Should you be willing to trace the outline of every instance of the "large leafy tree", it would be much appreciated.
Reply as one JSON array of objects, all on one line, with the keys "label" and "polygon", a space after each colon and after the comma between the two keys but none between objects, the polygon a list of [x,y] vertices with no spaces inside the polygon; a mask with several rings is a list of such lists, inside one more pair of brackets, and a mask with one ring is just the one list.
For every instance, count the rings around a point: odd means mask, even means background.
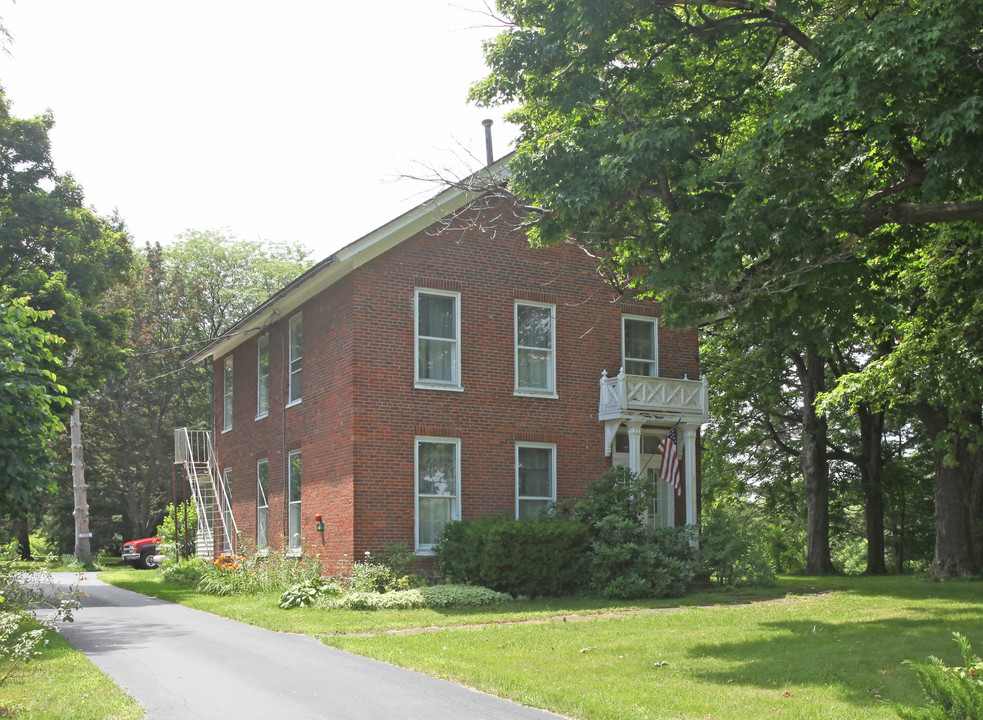
[{"label": "large leafy tree", "polygon": [[[657,293],[669,317],[683,323],[726,313],[748,327],[789,317],[785,348],[802,356],[803,399],[811,408],[820,393],[834,339],[854,335],[858,303],[903,305],[903,293],[881,287],[892,280],[875,261],[904,249],[938,246],[946,257],[954,248],[934,240],[958,225],[977,229],[983,218],[983,7],[975,0],[931,0],[854,2],[725,0],[657,0],[629,2],[574,0],[500,0],[498,7],[509,27],[485,48],[491,73],[472,90],[479,103],[517,103],[510,117],[521,129],[509,188],[529,206],[529,233],[534,244],[573,240],[598,252],[627,291]],[[981,403],[976,386],[953,392],[975,404],[975,419],[936,396],[929,398],[933,433],[948,460],[937,463],[937,570],[947,575],[973,572],[967,523],[950,532],[956,486],[945,471],[963,439],[969,453]],[[803,448],[803,470],[821,499],[824,469],[821,417],[808,432],[815,446]],[[824,570],[823,547],[810,547],[810,570]],[[903,340],[904,326],[887,325],[882,339]],[[940,369],[938,383],[953,388],[959,381]],[[918,292],[933,286],[934,278],[922,275]],[[822,537],[822,518],[811,518],[818,538]]]},{"label": "large leafy tree", "polygon": [[[189,231],[168,246],[148,245],[136,252],[136,273],[132,284],[119,287],[105,298],[106,306],[128,312],[132,319],[126,345],[130,354],[124,367],[112,375],[86,402],[84,418],[87,430],[87,480],[90,486],[92,523],[95,543],[103,548],[119,541],[154,533],[172,496],[174,429],[183,426],[208,426],[212,395],[210,375],[183,367],[182,360],[199,345],[222,333],[254,307],[310,266],[310,252],[302,246],[243,240],[225,233]],[[47,522],[55,538],[62,523]],[[65,508],[52,507],[52,515],[64,514]]]},{"label": "large leafy tree", "polygon": [[[9,342],[18,342],[15,331],[20,327],[20,339],[33,342],[40,337],[61,339],[34,346],[36,350],[21,357],[37,362],[35,370],[49,379],[56,374],[59,393],[42,393],[55,401],[60,394],[77,399],[102,382],[108,372],[120,364],[125,354],[119,343],[126,320],[125,312],[100,310],[98,300],[106,291],[127,277],[132,257],[125,235],[85,206],[82,192],[70,176],[57,175],[51,160],[48,135],[53,123],[50,114],[24,120],[12,116],[6,98],[0,89],[0,304],[3,308]],[[0,515],[18,516],[36,501],[39,493],[53,488],[56,466],[48,455],[52,433],[70,412],[70,404],[39,400],[52,414],[47,419],[38,414],[39,406],[33,401],[17,401],[11,396],[3,409],[6,439],[17,437],[21,440],[0,444],[0,464],[9,470],[0,474]],[[45,452],[31,450],[44,445]],[[17,298],[29,298],[24,305]]]}]

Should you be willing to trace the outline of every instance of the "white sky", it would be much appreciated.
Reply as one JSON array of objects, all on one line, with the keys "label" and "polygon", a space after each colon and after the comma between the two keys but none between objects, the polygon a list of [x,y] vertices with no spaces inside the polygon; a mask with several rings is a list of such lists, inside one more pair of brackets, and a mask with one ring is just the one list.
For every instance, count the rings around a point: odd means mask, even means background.
[{"label": "white sky", "polygon": [[243,238],[302,242],[320,259],[422,201],[437,188],[398,176],[426,174],[426,167],[452,168],[459,175],[485,164],[483,117],[492,117],[496,158],[508,151],[516,130],[501,120],[502,112],[469,106],[466,99],[470,84],[485,74],[480,44],[500,30],[486,14],[483,0],[383,0],[330,3],[307,0],[168,0],[0,0],[0,19],[14,38],[9,56],[0,56],[0,79],[16,117],[30,117],[50,108],[54,115],[53,156],[58,172],[71,172],[85,190],[87,201],[104,215],[118,208],[138,244],[169,241],[185,229],[226,229]]}]

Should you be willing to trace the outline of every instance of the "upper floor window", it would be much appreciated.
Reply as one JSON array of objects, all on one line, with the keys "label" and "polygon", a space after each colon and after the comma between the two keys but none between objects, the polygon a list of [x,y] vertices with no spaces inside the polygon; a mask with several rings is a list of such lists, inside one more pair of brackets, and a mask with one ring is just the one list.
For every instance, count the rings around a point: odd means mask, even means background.
[{"label": "upper floor window", "polygon": [[302,397],[302,316],[298,314],[290,319],[289,326],[289,376],[288,405],[299,402]]},{"label": "upper floor window", "polygon": [[629,316],[623,316],[622,362],[626,374],[653,377],[658,377],[658,343],[657,320],[652,318]]},{"label": "upper floor window", "polygon": [[256,417],[257,419],[267,416],[269,411],[269,335],[265,334],[258,337],[257,364],[257,410]]},{"label": "upper floor window", "polygon": [[542,443],[525,443],[516,445],[516,518],[534,518],[556,499],[555,445]]},{"label": "upper floor window", "polygon": [[555,306],[546,304],[537,303],[515,302],[515,391],[520,394],[555,395]]},{"label": "upper floor window", "polygon": [[450,521],[460,519],[459,471],[460,463],[460,444],[458,439],[438,438],[416,438],[416,549],[428,554],[432,549],[444,527]]},{"label": "upper floor window", "polygon": [[417,289],[416,294],[416,386],[460,389],[460,343],[459,293]]},{"label": "upper floor window", "polygon": [[231,356],[226,358],[224,362],[223,383],[223,432],[231,430],[233,422],[233,359]]}]

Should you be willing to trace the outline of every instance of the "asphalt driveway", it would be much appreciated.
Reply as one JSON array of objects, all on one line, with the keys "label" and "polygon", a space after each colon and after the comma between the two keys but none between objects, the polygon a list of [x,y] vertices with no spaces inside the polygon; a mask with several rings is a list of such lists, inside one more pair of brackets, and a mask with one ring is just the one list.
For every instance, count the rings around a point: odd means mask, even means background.
[{"label": "asphalt driveway", "polygon": [[[431,720],[435,719],[546,720],[560,717],[387,664],[346,653],[307,637],[262,629],[107,585],[98,579],[98,573],[88,573],[81,583],[86,596],[74,623],[59,625],[61,634],[147,709],[146,720],[229,719]],[[73,573],[54,573],[55,584],[64,586],[78,579]]]}]

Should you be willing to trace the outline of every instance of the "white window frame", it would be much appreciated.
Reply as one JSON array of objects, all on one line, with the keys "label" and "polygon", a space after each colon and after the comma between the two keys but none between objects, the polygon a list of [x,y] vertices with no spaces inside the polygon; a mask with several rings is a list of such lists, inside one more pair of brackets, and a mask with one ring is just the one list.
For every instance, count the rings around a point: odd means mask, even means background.
[{"label": "white window frame", "polygon": [[232,430],[233,425],[234,395],[233,397],[234,383],[234,378],[233,357],[229,356],[225,358],[223,366],[223,392],[222,399],[223,433]]},{"label": "white window frame", "polygon": [[[256,508],[256,546],[259,551],[268,550],[269,539],[269,461],[265,458],[257,461]],[[261,513],[265,510],[265,515]]]},{"label": "white window frame", "polygon": [[[299,313],[290,318],[288,326],[288,391],[286,408],[301,403],[303,391],[303,367],[302,363],[303,351],[303,333],[302,314]],[[295,345],[299,347],[299,354],[294,357]],[[295,344],[295,338],[299,334],[298,340]]]},{"label": "white window frame", "polygon": [[[514,304],[514,394],[518,396],[528,396],[557,398],[556,385],[556,308],[555,304],[516,300]],[[519,313],[520,307],[528,307],[548,309],[550,313],[550,348],[545,348],[530,346],[521,346],[519,335]],[[549,358],[547,366],[548,379],[547,388],[537,388],[520,385],[520,354],[522,350],[536,350],[542,352],[548,350]]]},{"label": "white window frame", "polygon": [[[622,314],[622,366],[627,374],[634,374],[629,372],[628,367],[628,362],[640,362],[651,363],[652,373],[642,377],[659,377],[658,357],[659,335],[659,331],[658,319],[653,317]],[[628,358],[626,355],[626,321],[636,321],[648,323],[652,325],[653,335],[653,358]]]},{"label": "white window frame", "polygon": [[259,335],[257,342],[257,406],[256,421],[268,416],[269,410],[269,333]]},{"label": "white window frame", "polygon": [[[303,483],[302,458],[301,449],[288,452],[287,475],[288,526],[287,531],[288,555],[300,555],[302,551],[302,505]],[[296,479],[300,499],[293,500],[295,480],[294,473],[294,458],[297,458],[300,477]]]},{"label": "white window frame", "polygon": [[[515,516],[517,520],[520,516],[520,506],[522,500],[531,500],[556,502],[556,491],[557,471],[556,467],[557,453],[555,443],[532,442],[516,442],[515,447]],[[519,456],[522,448],[529,449],[544,449],[550,451],[550,496],[526,496],[520,495],[520,465]]]},{"label": "white window frame", "polygon": [[[415,387],[423,389],[434,389],[454,391],[463,391],[461,380],[462,373],[461,364],[461,296],[459,292],[443,291],[426,288],[416,288],[414,295],[414,369]],[[452,378],[448,380],[440,380],[420,377],[420,348],[421,340],[431,339],[443,342],[449,342],[448,338],[420,337],[420,299],[422,295],[449,297],[454,300],[455,320],[455,335],[453,339],[452,358]]]},{"label": "white window frame", "polygon": [[455,480],[456,494],[452,496],[450,521],[456,521],[461,519],[461,446],[460,439],[443,437],[417,436],[414,440],[414,539],[416,555],[429,556],[434,554],[433,543],[421,544],[420,539],[420,499],[431,497],[445,497],[444,495],[420,494],[420,445],[424,443],[445,444],[454,445],[454,460],[457,476]]}]

